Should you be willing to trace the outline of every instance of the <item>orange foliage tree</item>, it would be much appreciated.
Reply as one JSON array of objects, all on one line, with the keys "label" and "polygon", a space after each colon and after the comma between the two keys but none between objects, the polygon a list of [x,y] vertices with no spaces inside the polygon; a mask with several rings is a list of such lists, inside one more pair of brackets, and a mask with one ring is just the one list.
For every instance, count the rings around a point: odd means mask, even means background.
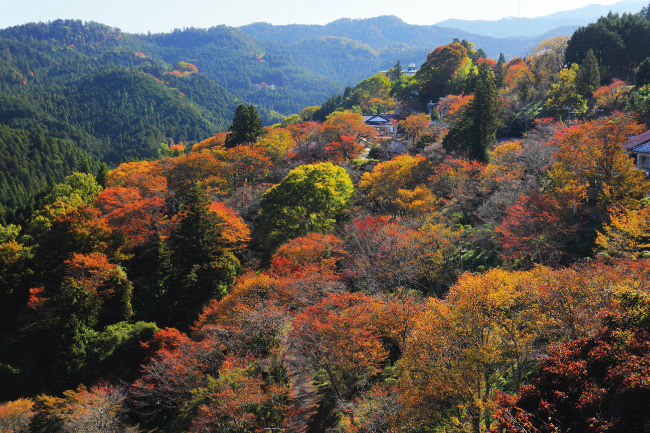
[{"label": "orange foliage tree", "polygon": [[219,133],[212,137],[210,137],[196,144],[191,148],[191,152],[198,152],[218,150],[225,150],[225,141],[227,133],[223,132],[224,133]]},{"label": "orange foliage tree", "polygon": [[526,60],[520,58],[516,58],[507,63],[507,70],[505,78],[505,86],[510,89],[521,93],[532,87],[534,80],[534,76]]},{"label": "orange foliage tree", "polygon": [[549,191],[562,202],[577,206],[588,204],[596,208],[601,214],[606,215],[610,206],[620,206],[634,209],[639,207],[639,201],[650,189],[650,185],[641,172],[635,169],[632,161],[620,145],[629,138],[642,132],[643,127],[637,123],[632,114],[616,113],[610,117],[591,121],[568,128],[553,138],[559,147],[555,155],[556,160],[549,172],[552,183]]},{"label": "orange foliage tree", "polygon": [[476,218],[475,211],[490,191],[484,175],[486,165],[476,161],[468,161],[447,157],[435,170],[434,174],[429,177],[428,185],[432,192],[443,200],[445,207],[461,213],[463,224],[471,224]]},{"label": "orange foliage tree", "polygon": [[597,261],[589,264],[577,264],[569,268],[552,269],[538,266],[529,272],[526,284],[538,300],[540,316],[544,317],[543,327],[540,331],[544,339],[552,342],[572,340],[586,336],[594,332],[599,328],[603,312],[614,311],[616,307],[611,294],[617,287],[630,284],[639,286],[645,283],[650,275],[647,270],[635,269],[629,266],[624,266]]},{"label": "orange foliage tree", "polygon": [[373,299],[363,294],[342,293],[331,295],[296,316],[290,334],[290,343],[307,362],[312,370],[322,375],[340,400],[345,401],[349,399],[362,389],[365,383],[380,373],[387,353],[380,341],[378,332],[370,327],[368,311],[372,308]]},{"label": "orange foliage tree", "polygon": [[327,144],[325,150],[326,159],[329,160],[340,163],[358,157],[364,149],[363,145],[351,135],[342,135],[339,141],[334,141]]},{"label": "orange foliage tree", "polygon": [[[202,384],[204,379],[203,372],[207,365],[198,358],[201,352],[199,345],[189,342],[173,350],[159,350],[151,360],[142,366],[142,376],[133,383],[129,389],[130,401],[134,411],[144,420],[151,420],[162,414],[167,414],[183,405],[191,396],[191,390],[198,388]],[[218,352],[218,346],[213,349]]]},{"label": "orange foliage tree", "polygon": [[271,261],[271,271],[279,275],[286,275],[297,271],[304,266],[313,265],[319,268],[334,270],[341,259],[347,255],[342,240],[333,235],[328,235],[317,233],[309,233],[308,235],[293,239],[282,245],[278,249],[274,254]]},{"label": "orange foliage tree", "polygon": [[8,433],[28,433],[30,431],[30,423],[34,413],[33,409],[34,403],[28,399],[20,399],[0,404],[0,431]]},{"label": "orange foliage tree", "polygon": [[164,197],[158,196],[147,198],[142,197],[139,189],[134,187],[106,188],[97,198],[93,204],[102,211],[102,217],[112,229],[121,232],[134,245],[139,245],[151,239],[154,233],[163,231],[167,225],[168,220],[164,218],[165,206]]},{"label": "orange foliage tree", "polygon": [[325,144],[326,155],[330,160],[340,162],[355,158],[360,154],[364,147],[361,141],[376,136],[376,130],[372,127],[365,124],[361,115],[357,113],[341,113],[335,112],[328,117],[321,127],[320,137],[320,141]]},{"label": "orange foliage tree", "polygon": [[429,293],[440,293],[455,280],[457,253],[455,246],[459,233],[440,225],[426,225],[419,229],[410,226],[405,222],[398,219],[392,220],[386,217],[368,218],[358,219],[345,227],[343,231],[349,256],[343,274],[356,289],[373,292],[390,292],[401,289],[412,290],[414,289]]},{"label": "orange foliage tree", "polygon": [[132,285],[128,280],[124,271],[121,267],[110,263],[104,254],[92,253],[86,255],[74,253],[72,258],[66,261],[66,275],[63,285],[78,284],[94,297],[97,304],[100,324],[107,324],[129,319],[133,313],[131,307]]},{"label": "orange foliage tree", "polygon": [[169,162],[170,167],[168,173],[169,188],[177,194],[186,192],[192,185],[197,182],[219,192],[228,188],[228,182],[227,180],[229,172],[227,163],[218,159],[214,153],[210,152],[200,152],[184,155],[176,158],[172,158]]},{"label": "orange foliage tree", "polygon": [[377,164],[371,173],[364,173],[358,187],[365,193],[368,200],[378,209],[400,213],[409,213],[419,208],[424,212],[432,210],[437,200],[425,185],[427,178],[432,171],[431,163],[424,156],[399,155],[388,161]]},{"label": "orange foliage tree", "polygon": [[288,397],[288,388],[275,384],[268,384],[255,369],[251,359],[228,357],[224,362],[219,372],[217,379],[209,383],[202,393],[202,397],[198,409],[189,429],[189,433],[197,433],[210,431],[229,432],[261,432],[267,429],[279,429],[286,414]]},{"label": "orange foliage tree", "polygon": [[268,175],[271,165],[271,158],[265,155],[263,149],[249,145],[239,145],[223,153],[223,159],[227,165],[226,175],[230,188],[235,189],[247,184],[255,184]]},{"label": "orange foliage tree", "polygon": [[490,160],[485,169],[485,175],[496,182],[504,182],[523,180],[525,171],[527,168],[521,160],[522,147],[520,141],[506,141],[496,146],[490,153]]},{"label": "orange foliage tree", "polygon": [[128,187],[138,188],[143,197],[160,196],[164,196],[167,192],[167,179],[163,168],[158,161],[141,161],[121,164],[115,169],[110,171],[108,177],[106,185],[107,188]]},{"label": "orange foliage tree", "polygon": [[464,111],[467,106],[473,99],[473,95],[466,95],[462,93],[459,95],[449,95],[439,100],[439,104],[436,108],[436,111],[444,118],[446,122],[454,126],[463,119]]},{"label": "orange foliage tree", "polygon": [[289,130],[296,144],[288,153],[289,157],[296,160],[308,162],[317,161],[322,157],[322,147],[320,143],[320,136],[321,126],[318,122],[310,121],[297,124],[288,125],[287,129]]},{"label": "orange foliage tree", "polygon": [[490,407],[499,377],[509,377],[517,386],[534,352],[540,317],[536,310],[536,299],[521,281],[526,274],[498,270],[493,270],[481,275],[465,274],[449,292],[445,300],[431,299],[425,310],[418,318],[406,343],[401,364],[400,398],[403,408],[399,417],[406,427],[418,430],[446,426],[451,429],[470,430],[477,433],[490,428],[492,420]]},{"label": "orange foliage tree", "polygon": [[606,431],[611,432],[642,431],[650,422],[650,413],[645,409],[650,403],[650,386],[647,379],[648,364],[650,360],[650,347],[647,328],[650,315],[650,297],[647,292],[627,289],[617,292],[623,306],[620,314],[610,315],[604,323],[604,328],[585,338],[554,348],[547,357],[541,359],[537,374],[532,383],[521,388],[515,397],[502,393],[498,397],[499,409],[495,415],[495,431],[518,433],[528,432],[545,433],[560,431]]},{"label": "orange foliage tree", "polygon": [[331,114],[323,124],[315,122],[305,122],[288,126],[287,130],[291,132],[296,144],[294,148],[288,155],[292,158],[307,162],[327,160],[339,162],[356,158],[364,148],[363,140],[376,136],[375,129],[365,124],[361,115],[357,113],[342,112],[336,112]]},{"label": "orange foliage tree", "polygon": [[34,406],[35,414],[32,420],[32,431],[55,431],[70,432],[93,431],[97,432],[110,431],[129,433],[135,433],[137,429],[126,424],[124,419],[126,394],[123,388],[104,383],[100,383],[89,389],[82,385],[75,390],[68,390],[63,393],[63,397],[54,397],[46,395],[40,395],[36,397]]},{"label": "orange foliage tree", "polygon": [[424,113],[419,113],[408,116],[405,120],[400,122],[400,125],[406,134],[406,136],[410,139],[413,146],[414,146],[418,138],[423,131],[428,127],[431,120],[430,116]]},{"label": "orange foliage tree", "polygon": [[239,215],[231,208],[222,202],[212,202],[208,207],[209,211],[215,213],[218,220],[222,225],[221,227],[220,240],[225,247],[227,249],[238,254],[242,253],[250,239],[251,232],[247,225]]},{"label": "orange foliage tree", "polygon": [[275,300],[286,299],[284,286],[279,278],[271,274],[250,272],[238,277],[227,295],[220,300],[213,299],[209,303],[203,310],[194,324],[193,329],[198,330],[203,327],[210,325],[225,325],[231,320],[233,311],[237,306],[252,307],[267,300],[271,301]]},{"label": "orange foliage tree", "polygon": [[109,384],[99,384],[87,390],[81,387],[75,391],[67,391],[65,408],[60,415],[64,432],[94,431],[119,431],[127,433],[135,433],[137,429],[126,425],[121,418],[125,412],[124,403],[126,396],[124,390]]},{"label": "orange foliage tree", "polygon": [[122,250],[123,245],[118,238],[114,236],[105,221],[99,218],[100,211],[87,205],[83,205],[57,218],[52,224],[51,228],[41,239],[35,253],[38,262],[37,271],[42,282],[58,284],[63,274],[64,261],[70,259],[75,253],[80,254],[100,253],[105,254],[112,260],[123,259]]},{"label": "orange foliage tree", "polygon": [[[555,343],[584,337],[598,331],[604,317],[617,317],[626,311],[625,305],[647,286],[650,271],[645,260],[640,263],[626,261],[586,263],[558,270],[541,267],[526,272],[495,269],[483,274],[464,274],[443,300],[431,299],[423,312],[418,315],[404,347],[397,390],[401,408],[393,420],[398,428],[419,431],[440,428],[478,432],[490,429],[493,422],[492,411],[496,389],[515,391],[524,383],[535,356],[550,351]],[[545,407],[535,402],[535,407]]]},{"label": "orange foliage tree", "polygon": [[344,113],[336,112],[331,114],[323,124],[322,133],[326,142],[338,140],[343,136],[352,136],[357,142],[365,138],[375,137],[377,131],[372,127],[364,123],[363,116],[357,113]]},{"label": "orange foliage tree", "polygon": [[515,262],[522,267],[528,267],[536,263],[548,265],[558,265],[564,263],[570,258],[571,254],[567,247],[576,241],[577,225],[571,223],[566,211],[562,209],[557,201],[534,191],[530,196],[521,196],[519,200],[507,210],[506,215],[502,222],[495,230],[502,235],[501,242],[504,257]]},{"label": "orange foliage tree", "polygon": [[611,83],[608,85],[603,86],[594,91],[593,95],[592,95],[595,101],[594,108],[604,110],[611,113],[617,110],[621,110],[625,108],[625,104],[632,89],[632,86],[625,82],[619,79],[613,79]]}]

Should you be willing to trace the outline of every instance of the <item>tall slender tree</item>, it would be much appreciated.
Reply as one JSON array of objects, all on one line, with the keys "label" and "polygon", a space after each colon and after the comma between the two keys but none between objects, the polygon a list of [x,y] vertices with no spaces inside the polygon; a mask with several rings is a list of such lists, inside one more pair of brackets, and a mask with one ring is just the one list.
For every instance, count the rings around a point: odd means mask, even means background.
[{"label": "tall slender tree", "polygon": [[259,135],[261,135],[263,131],[261,118],[255,106],[251,105],[247,107],[241,103],[237,108],[234,115],[232,124],[226,137],[225,144],[226,148],[231,148],[237,145],[254,143]]},{"label": "tall slender tree", "polygon": [[[239,269],[240,265],[239,260],[227,249],[223,239],[224,224],[217,214],[209,209],[209,202],[204,192],[198,185],[192,185],[185,197],[185,204],[180,216],[178,227],[172,235],[171,240],[172,251],[171,258],[175,271],[174,280],[167,293],[171,296],[170,302],[176,303],[187,313],[193,313],[212,297],[220,298],[226,293],[227,285],[231,283]],[[182,325],[185,318],[179,318]]]},{"label": "tall slender tree", "polygon": [[395,82],[399,81],[403,74],[403,68],[402,68],[400,60],[398,60],[396,64],[391,68],[387,71],[387,75],[391,81],[391,82]]},{"label": "tall slender tree", "polygon": [[443,145],[447,150],[459,153],[470,159],[486,162],[488,158],[488,149],[496,140],[496,133],[501,123],[499,118],[500,104],[493,74],[488,64],[485,62],[480,65],[473,99],[467,107],[463,120],[456,125],[443,140]]},{"label": "tall slender tree", "polygon": [[576,76],[576,83],[578,87],[578,91],[585,97],[591,97],[594,91],[600,87],[600,75],[598,62],[592,49],[589,49],[586,54],[582,64]]},{"label": "tall slender tree", "polygon": [[495,68],[494,74],[495,80],[495,84],[497,88],[501,88],[505,86],[505,80],[507,69],[505,57],[503,53],[500,53],[497,64]]}]

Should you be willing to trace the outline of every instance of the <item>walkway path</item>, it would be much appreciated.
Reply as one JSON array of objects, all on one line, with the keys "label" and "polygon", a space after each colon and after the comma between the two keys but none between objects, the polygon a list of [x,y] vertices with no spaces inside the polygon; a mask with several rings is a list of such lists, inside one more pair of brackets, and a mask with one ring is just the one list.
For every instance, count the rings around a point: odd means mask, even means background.
[{"label": "walkway path", "polygon": [[308,368],[301,363],[295,353],[293,348],[287,343],[287,336],[284,336],[282,344],[286,349],[285,364],[290,384],[290,391],[289,412],[285,424],[284,433],[308,433],[311,420],[316,411],[316,392],[311,375],[309,373]]}]

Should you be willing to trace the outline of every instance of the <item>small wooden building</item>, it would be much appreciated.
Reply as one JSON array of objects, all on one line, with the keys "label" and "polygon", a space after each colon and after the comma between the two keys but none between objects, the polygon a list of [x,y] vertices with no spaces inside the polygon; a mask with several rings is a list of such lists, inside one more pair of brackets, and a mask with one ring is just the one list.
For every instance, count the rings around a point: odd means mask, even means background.
[{"label": "small wooden building", "polygon": [[623,147],[634,161],[637,168],[645,171],[646,176],[650,176],[650,130],[636,136],[632,137],[621,145]]},{"label": "small wooden building", "polygon": [[390,116],[378,115],[374,115],[372,116],[364,116],[364,123],[375,128],[380,132],[395,133],[395,125]]}]

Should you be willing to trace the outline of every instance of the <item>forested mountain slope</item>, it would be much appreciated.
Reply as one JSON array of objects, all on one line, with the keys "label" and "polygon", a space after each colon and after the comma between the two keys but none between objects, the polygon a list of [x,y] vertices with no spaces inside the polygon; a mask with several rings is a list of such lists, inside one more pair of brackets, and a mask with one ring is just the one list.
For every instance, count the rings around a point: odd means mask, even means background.
[{"label": "forested mountain slope", "polygon": [[[405,65],[413,63],[419,66],[433,48],[457,38],[469,39],[495,57],[500,52],[510,55],[526,52],[540,39],[496,39],[434,26],[414,26],[390,16],[361,20],[341,19],[324,26],[276,26],[257,24],[237,28],[219,26],[208,29],[184,29],[165,34],[133,35],[99,23],[68,20],[28,24],[0,30],[0,122],[25,137],[42,134],[46,140],[68,140],[84,163],[95,170],[101,160],[111,165],[127,159],[154,158],[169,145],[179,142],[196,142],[228,128],[236,107],[241,103],[256,104],[264,123],[273,124],[305,107],[320,103],[344,88],[393,65],[398,59]],[[46,180],[21,183],[13,177],[7,180],[8,191],[24,190],[20,195],[6,193],[2,197],[24,197],[37,193]],[[74,167],[66,167],[55,179],[46,176],[49,182],[60,181]],[[24,205],[24,198],[17,201],[5,198],[0,206]],[[21,165],[11,157],[11,163]]]},{"label": "forested mountain slope", "polygon": [[[256,109],[222,88],[211,76],[239,85],[297,67],[285,44],[272,48],[225,27],[138,39],[92,23],[87,39],[79,22],[56,22],[56,39],[45,33],[11,39],[4,50],[0,132],[0,187],[5,206],[15,206],[65,172],[74,171],[43,192],[28,211],[0,221],[0,433],[68,433],[73,432],[246,433],[272,431],[316,433],[440,432],[489,433],[646,433],[650,424],[650,181],[620,145],[647,129],[650,94],[649,19],[641,15],[608,16],[566,38],[552,38],[527,57],[491,59],[470,41],[462,40],[433,48],[416,74],[404,73],[398,61],[386,72],[376,72],[317,107],[311,105],[267,128]],[[340,60],[355,65],[345,52],[362,57],[379,50],[340,36],[297,42],[306,52],[321,47],[324,59],[314,66],[341,79],[351,71],[326,63],[328,44],[338,44]],[[255,59],[221,77],[219,70],[229,65],[211,57],[228,38]],[[209,133],[237,102],[229,133]],[[301,96],[289,83],[253,86],[271,96],[279,89]],[[126,158],[143,158],[96,170],[97,161]],[[385,125],[369,126],[363,115],[386,114]],[[598,50],[600,41],[619,42]],[[607,73],[625,73],[611,82]]]}]

